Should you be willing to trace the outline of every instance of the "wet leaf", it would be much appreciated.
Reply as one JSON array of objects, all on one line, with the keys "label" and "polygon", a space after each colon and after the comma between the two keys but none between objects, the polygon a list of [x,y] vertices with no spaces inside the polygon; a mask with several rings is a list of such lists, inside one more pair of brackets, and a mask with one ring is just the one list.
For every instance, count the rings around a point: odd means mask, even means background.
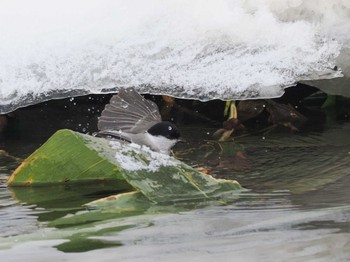
[{"label": "wet leaf", "polygon": [[[26,159],[22,163],[14,172],[8,180],[8,186],[37,186],[53,184],[84,183],[88,182],[93,183],[103,183],[110,180],[124,182],[124,179],[117,166],[110,162],[107,157],[110,151],[108,144],[105,140],[98,139],[98,144],[87,143],[84,135],[67,130],[61,130],[56,133],[42,146]],[[125,186],[131,188],[128,184],[124,183]]]},{"label": "wet leaf", "polygon": [[[52,136],[47,142],[24,161],[11,176],[8,183],[16,191],[15,186],[19,186],[66,185],[76,185],[91,182],[98,184],[105,184],[116,183],[116,190],[126,192],[139,191],[145,199],[154,203],[163,203],[198,199],[205,200],[218,197],[223,193],[240,190],[242,188],[236,180],[218,180],[208,175],[201,173],[175,158],[150,151],[135,148],[127,144],[116,142],[112,143],[105,139],[81,134],[68,130],[61,130]],[[127,197],[122,196],[115,203],[120,206]],[[128,203],[128,208],[132,208],[135,203]],[[158,163],[159,159],[163,160]]]}]

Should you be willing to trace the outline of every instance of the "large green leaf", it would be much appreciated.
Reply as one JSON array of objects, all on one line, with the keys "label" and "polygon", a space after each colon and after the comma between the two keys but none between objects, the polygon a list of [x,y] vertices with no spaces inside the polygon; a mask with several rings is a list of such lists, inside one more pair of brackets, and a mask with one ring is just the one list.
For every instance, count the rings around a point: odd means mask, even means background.
[{"label": "large green leaf", "polygon": [[231,192],[241,188],[239,184],[235,181],[223,180],[218,180],[208,175],[203,174],[189,168],[190,167],[180,162],[175,166],[160,167],[159,170],[152,172],[147,172],[131,171],[125,170],[123,174],[125,178],[132,186],[140,191],[149,199],[154,202],[160,203],[163,202],[177,202],[182,200],[195,199],[208,199],[221,193],[231,191]]},{"label": "large green leaf", "polygon": [[[8,181],[8,186],[33,186],[53,184],[82,183],[86,182],[101,183],[111,180],[119,180],[120,184],[125,181],[118,167],[111,162],[108,158],[111,150],[106,140],[95,138],[96,146],[94,147],[84,140],[84,135],[68,130],[60,130],[53,135],[48,141],[32,154],[15,170]],[[103,149],[105,151],[102,156],[99,151]],[[127,183],[123,183],[127,187],[131,188]]]},{"label": "large green leaf", "polygon": [[143,193],[148,199],[155,203],[170,202],[175,202],[192,199],[206,199],[214,197],[224,192],[231,192],[242,188],[237,181],[215,179],[208,175],[202,173],[180,161],[172,157],[152,151],[146,148],[141,148],[136,146],[132,147],[116,142],[111,146],[117,150],[117,154],[115,154],[113,160],[120,170],[126,181],[136,189]]},{"label": "large green leaf", "polygon": [[232,180],[217,180],[210,176],[201,173],[173,157],[154,152],[148,149],[135,145],[108,140],[78,133],[68,130],[60,130],[55,134],[41,147],[30,156],[17,168],[8,181],[8,186],[29,186],[85,183],[89,182],[102,183],[116,183],[116,190],[127,192],[138,191],[151,202],[156,203],[174,202],[186,200],[206,199],[219,197],[224,193],[230,193],[242,188],[237,182]]}]

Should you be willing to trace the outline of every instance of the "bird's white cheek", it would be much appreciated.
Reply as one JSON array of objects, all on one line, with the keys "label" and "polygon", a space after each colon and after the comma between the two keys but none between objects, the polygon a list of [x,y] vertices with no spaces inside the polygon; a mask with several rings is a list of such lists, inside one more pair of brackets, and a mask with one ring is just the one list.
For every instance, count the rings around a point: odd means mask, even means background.
[{"label": "bird's white cheek", "polygon": [[171,140],[164,137],[158,136],[152,136],[152,146],[151,146],[154,150],[165,154],[169,154],[170,153],[170,149],[175,145],[177,141],[175,140]]}]

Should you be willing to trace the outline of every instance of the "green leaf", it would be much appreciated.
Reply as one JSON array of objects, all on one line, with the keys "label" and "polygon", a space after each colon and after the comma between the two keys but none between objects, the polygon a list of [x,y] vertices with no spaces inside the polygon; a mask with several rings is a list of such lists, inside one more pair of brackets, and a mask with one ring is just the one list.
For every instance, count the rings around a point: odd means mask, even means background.
[{"label": "green leaf", "polygon": [[[124,180],[123,176],[117,166],[112,163],[107,157],[111,150],[107,142],[103,139],[94,138],[99,147],[94,147],[84,140],[84,135],[68,130],[60,130],[53,135],[48,141],[32,154],[17,168],[8,180],[8,186],[38,186],[54,184],[81,183],[87,182],[98,183],[105,183],[110,180],[119,181],[126,187],[130,187]],[[102,156],[98,150],[107,150]]]},{"label": "green leaf", "polygon": [[[65,184],[77,184],[91,182],[105,184],[116,183],[116,189],[120,192],[132,192],[136,190],[146,199],[154,203],[161,203],[194,200],[206,200],[218,197],[223,193],[235,191],[242,189],[238,182],[229,180],[218,180],[208,175],[201,173],[173,157],[154,152],[146,148],[119,142],[112,142],[105,139],[82,134],[67,130],[61,130],[56,133],[41,147],[30,156],[17,168],[8,181],[9,186],[34,186]],[[121,206],[122,197],[116,203]]]}]

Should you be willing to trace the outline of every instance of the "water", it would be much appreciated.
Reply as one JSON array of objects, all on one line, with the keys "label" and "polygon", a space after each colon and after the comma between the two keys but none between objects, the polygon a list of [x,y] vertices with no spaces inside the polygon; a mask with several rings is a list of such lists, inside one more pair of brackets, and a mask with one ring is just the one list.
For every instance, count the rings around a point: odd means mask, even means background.
[{"label": "water", "polygon": [[[277,0],[250,1],[246,0],[219,0],[195,1],[173,0],[169,1],[153,0],[112,1],[106,0],[71,1],[63,0],[48,4],[45,0],[33,0],[27,3],[19,0],[2,0],[0,4],[0,36],[0,113],[10,112],[20,107],[50,99],[94,93],[116,92],[120,87],[134,87],[143,92],[157,94],[169,94],[173,96],[206,100],[215,98],[226,99],[239,98],[276,97],[282,95],[284,88],[300,80],[328,79],[344,75],[349,77],[349,36],[350,6],[347,0],[328,1],[324,0],[288,0],[281,3]],[[342,70],[333,70],[335,65]]]},{"label": "water", "polygon": [[[123,217],[112,210],[86,211],[81,204],[115,193],[112,187],[84,186],[76,187],[70,186],[30,189],[26,188],[8,189],[3,185],[0,189],[0,256],[7,261],[22,261],[24,257],[38,261],[181,261],[350,261],[350,141],[348,137],[350,122],[333,121],[318,128],[293,134],[287,131],[260,132],[235,137],[234,141],[219,144],[208,139],[214,129],[185,126],[180,128],[189,143],[181,145],[175,149],[176,157],[210,170],[215,177],[237,179],[248,190],[237,193],[236,201],[228,205],[212,204],[208,206],[194,209],[177,205],[161,207],[152,207],[146,211]],[[43,140],[43,136],[35,141],[24,139],[15,140],[23,146],[19,148],[14,141],[7,141],[4,148],[13,155],[0,155],[2,182],[19,162],[13,156],[25,156]]]}]

